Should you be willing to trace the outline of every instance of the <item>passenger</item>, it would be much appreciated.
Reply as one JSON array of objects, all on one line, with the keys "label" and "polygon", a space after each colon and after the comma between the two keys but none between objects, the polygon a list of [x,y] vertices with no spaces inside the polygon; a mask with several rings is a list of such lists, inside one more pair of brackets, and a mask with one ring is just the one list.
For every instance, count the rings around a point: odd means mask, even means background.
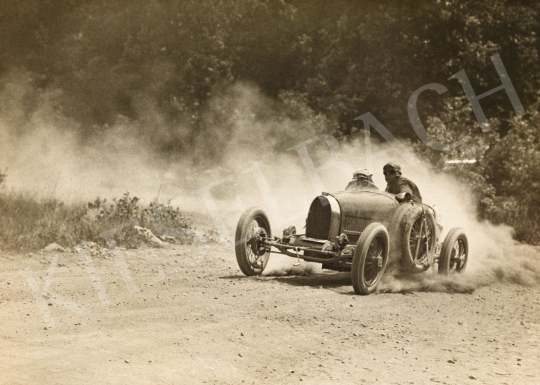
[{"label": "passenger", "polygon": [[408,179],[402,176],[401,168],[398,164],[394,163],[387,163],[383,168],[383,172],[387,183],[386,192],[394,194],[402,194],[409,193],[411,196],[413,201],[417,203],[422,203],[422,198],[418,188],[415,183]]},{"label": "passenger", "polygon": [[353,179],[350,181],[345,190],[359,189],[362,190],[379,190],[374,184],[372,178],[372,174],[369,170],[365,169],[361,169],[353,172]]}]

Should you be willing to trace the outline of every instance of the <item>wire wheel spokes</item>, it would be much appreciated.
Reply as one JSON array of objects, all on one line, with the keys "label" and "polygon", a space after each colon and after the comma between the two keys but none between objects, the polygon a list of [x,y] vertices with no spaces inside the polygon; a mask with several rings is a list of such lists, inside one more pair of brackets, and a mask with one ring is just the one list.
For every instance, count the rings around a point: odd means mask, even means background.
[{"label": "wire wheel spokes", "polygon": [[414,258],[414,263],[423,263],[427,260],[429,251],[432,247],[433,241],[433,236],[427,220],[424,220],[421,215],[414,223],[411,228],[410,235],[410,245],[409,247],[411,254]]},{"label": "wire wheel spokes", "polygon": [[446,275],[454,273],[461,273],[465,271],[467,265],[469,252],[469,246],[467,237],[465,232],[462,228],[456,227],[451,229],[445,238],[440,251],[438,261],[438,273]]},{"label": "wire wheel spokes", "polygon": [[465,264],[467,256],[466,257],[467,250],[463,240],[464,239],[458,238],[455,243],[452,249],[450,261],[450,271],[456,271],[458,272],[462,270]]},{"label": "wire wheel spokes", "polygon": [[371,243],[368,250],[363,272],[365,280],[366,286],[371,286],[376,281],[379,274],[384,265],[383,263],[383,259],[386,254],[385,251],[385,243],[380,237],[376,237]]},{"label": "wire wheel spokes", "polygon": [[261,252],[260,245],[260,237],[267,237],[267,232],[262,221],[259,222],[258,218],[254,218],[248,226],[247,237],[245,245],[247,258],[249,263],[256,269],[261,269],[264,267],[265,259],[268,259],[269,253],[265,252]]},{"label": "wire wheel spokes", "polygon": [[358,294],[368,295],[376,291],[378,285],[384,273],[388,260],[389,237],[388,232],[383,224],[374,222],[366,227],[360,236],[354,251],[351,273],[351,278],[354,291]]}]

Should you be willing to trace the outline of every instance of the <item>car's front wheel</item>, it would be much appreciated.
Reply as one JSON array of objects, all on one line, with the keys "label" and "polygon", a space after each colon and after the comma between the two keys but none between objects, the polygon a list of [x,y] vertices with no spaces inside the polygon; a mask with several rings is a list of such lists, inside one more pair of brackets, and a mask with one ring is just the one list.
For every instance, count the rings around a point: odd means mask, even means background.
[{"label": "car's front wheel", "polygon": [[238,264],[242,272],[247,276],[261,275],[264,270],[268,262],[270,253],[266,249],[264,245],[265,238],[271,238],[271,229],[268,217],[260,207],[251,207],[244,212],[240,218],[236,229],[235,242],[235,251]]},{"label": "car's front wheel", "polygon": [[376,290],[384,272],[388,261],[389,243],[389,237],[386,228],[381,223],[372,223],[363,231],[357,243],[354,254],[353,259],[351,275],[353,287],[356,293],[365,295],[373,293]]}]

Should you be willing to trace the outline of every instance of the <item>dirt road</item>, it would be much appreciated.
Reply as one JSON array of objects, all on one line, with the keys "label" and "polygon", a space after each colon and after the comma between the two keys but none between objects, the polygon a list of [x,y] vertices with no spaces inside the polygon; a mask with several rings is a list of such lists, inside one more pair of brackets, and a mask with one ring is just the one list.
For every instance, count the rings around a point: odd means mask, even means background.
[{"label": "dirt road", "polygon": [[540,287],[498,283],[478,288],[471,293],[423,292],[408,291],[380,293],[368,296],[353,295],[349,274],[315,271],[306,276],[267,276],[247,279],[239,272],[232,247],[226,244],[210,244],[197,265],[186,267],[200,256],[198,247],[191,245],[169,245],[163,249],[129,250],[88,258],[76,253],[35,253],[31,255],[12,255],[4,253],[0,256],[0,384],[290,384],[297,383],[318,384],[540,384]]}]

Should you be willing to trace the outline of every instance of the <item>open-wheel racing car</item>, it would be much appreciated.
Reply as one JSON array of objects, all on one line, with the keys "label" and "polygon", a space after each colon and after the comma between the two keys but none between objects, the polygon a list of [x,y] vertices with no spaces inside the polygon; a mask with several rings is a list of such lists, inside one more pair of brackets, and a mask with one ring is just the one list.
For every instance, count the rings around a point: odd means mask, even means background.
[{"label": "open-wheel racing car", "polygon": [[441,229],[439,215],[432,206],[413,202],[409,194],[395,195],[381,191],[373,186],[352,183],[343,191],[331,194],[324,193],[314,199],[309,209],[304,234],[297,234],[294,226],[286,228],[281,237],[272,236],[269,218],[260,207],[251,207],[244,212],[237,225],[235,244],[237,261],[242,272],[248,276],[261,275],[267,265],[271,251],[310,262],[322,263],[322,268],[340,271],[351,271],[352,285],[357,294],[369,294],[375,291],[388,264],[392,264],[402,271],[423,272],[436,265],[440,274],[447,274],[464,271],[467,264],[469,248],[467,237],[463,229],[457,227],[450,230],[441,244]]}]

